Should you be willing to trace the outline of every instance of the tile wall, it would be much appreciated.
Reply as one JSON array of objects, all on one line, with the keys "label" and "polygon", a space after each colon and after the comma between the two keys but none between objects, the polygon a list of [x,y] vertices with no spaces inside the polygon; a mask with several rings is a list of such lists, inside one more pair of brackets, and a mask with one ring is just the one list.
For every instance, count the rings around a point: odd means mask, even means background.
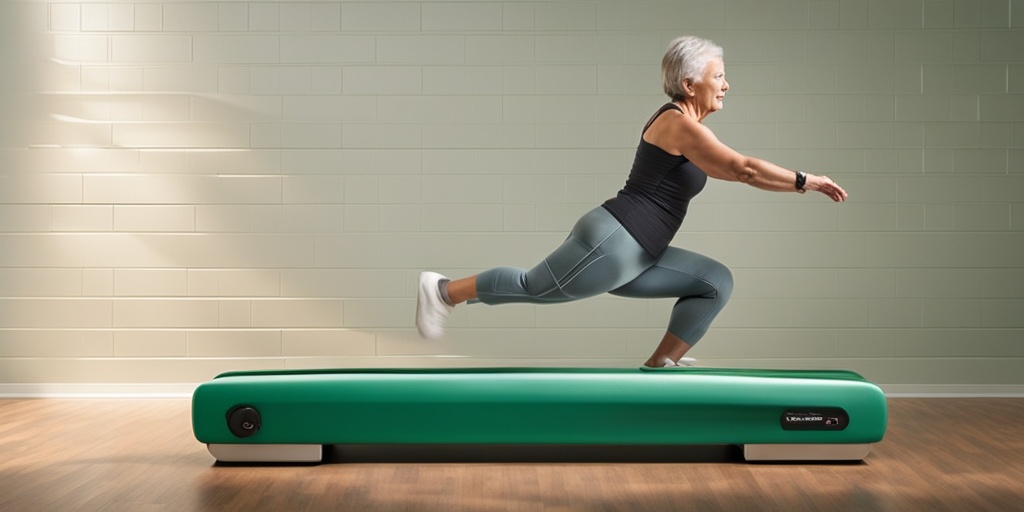
[{"label": "tile wall", "polygon": [[692,354],[710,364],[774,367],[836,367],[856,370],[894,391],[995,393],[1024,390],[1024,0],[424,1],[35,1],[0,2],[0,241],[0,394],[180,391],[226,370],[366,366],[633,366],[641,364],[661,336],[672,301],[641,301],[604,297],[558,306],[459,307],[442,342],[421,341],[413,328],[415,277],[424,268],[459,276],[497,265],[532,266],[562,239],[576,217],[615,192],[625,179],[642,123],[663,102],[657,66],[667,41],[686,32],[712,38],[725,47],[730,90],[725,109],[707,120],[721,140],[739,150],[793,168],[833,176],[852,196],[839,206],[819,197],[764,192],[715,181],[696,199],[675,244],[711,255],[733,268],[737,284],[732,302]]}]

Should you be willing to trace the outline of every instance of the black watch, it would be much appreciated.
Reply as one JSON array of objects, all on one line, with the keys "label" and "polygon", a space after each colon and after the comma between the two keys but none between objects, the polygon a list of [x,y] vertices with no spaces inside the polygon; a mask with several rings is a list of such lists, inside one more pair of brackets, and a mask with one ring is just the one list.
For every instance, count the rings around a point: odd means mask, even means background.
[{"label": "black watch", "polygon": [[803,193],[806,182],[807,177],[807,173],[800,171],[796,172],[796,178],[795,187],[798,192]]}]

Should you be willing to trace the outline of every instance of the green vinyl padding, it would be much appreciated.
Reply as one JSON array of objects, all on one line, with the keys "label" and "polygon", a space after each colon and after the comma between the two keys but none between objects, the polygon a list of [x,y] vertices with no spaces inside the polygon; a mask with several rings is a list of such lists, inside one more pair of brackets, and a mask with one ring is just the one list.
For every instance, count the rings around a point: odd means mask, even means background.
[{"label": "green vinyl padding", "polygon": [[[193,397],[193,430],[198,441],[211,444],[637,444],[783,444],[790,443],[853,444],[878,442],[883,437],[888,417],[883,391],[854,372],[825,370],[781,370],[690,368],[649,369],[545,368],[479,368],[475,369],[393,369],[293,370],[225,373],[197,388]],[[783,430],[780,419],[786,410],[815,411],[827,408],[840,408],[848,414],[850,423],[841,430]],[[226,418],[230,410],[243,405],[259,410],[262,424],[252,437],[239,438],[230,432]]]}]

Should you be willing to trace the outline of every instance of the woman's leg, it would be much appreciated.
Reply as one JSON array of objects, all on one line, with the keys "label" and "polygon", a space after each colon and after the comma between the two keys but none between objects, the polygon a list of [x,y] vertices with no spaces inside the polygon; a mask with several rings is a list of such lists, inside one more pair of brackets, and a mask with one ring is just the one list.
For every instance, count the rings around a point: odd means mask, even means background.
[{"label": "woman's leg", "polygon": [[[488,304],[519,303],[552,303],[565,302],[598,295],[619,287],[640,275],[654,261],[606,209],[599,207],[587,213],[577,222],[569,236],[562,244],[539,264],[530,270],[508,267],[492,268],[477,275],[474,283],[477,296],[481,302]],[[468,283],[457,282],[456,291]],[[466,295],[457,294],[458,299]]]},{"label": "woman's leg", "polygon": [[653,353],[644,364],[644,366],[651,367],[675,366],[692,346],[670,332],[666,331],[660,343]]},{"label": "woman's leg", "polygon": [[656,263],[631,282],[610,292],[620,296],[642,298],[658,298],[679,297],[673,309],[667,331],[658,347],[646,363],[652,366],[664,366],[667,358],[674,364],[694,345],[704,336],[713,320],[724,307],[730,296],[733,288],[732,274],[727,267],[712,259],[691,251],[670,247]]},{"label": "woman's leg", "polygon": [[581,217],[566,240],[538,265],[528,271],[512,267],[497,267],[469,277],[449,281],[437,273],[421,273],[420,296],[417,306],[417,324],[421,334],[428,338],[437,338],[443,334],[443,325],[448,313],[453,306],[475,298],[486,304],[521,303],[553,303],[571,301],[604,293],[621,286],[639,275],[654,261],[610,213],[600,206]]},{"label": "woman's leg", "polygon": [[447,286],[447,291],[449,298],[449,303],[453,306],[469,300],[477,298],[476,284],[477,278],[476,274],[468,277],[450,281]]}]

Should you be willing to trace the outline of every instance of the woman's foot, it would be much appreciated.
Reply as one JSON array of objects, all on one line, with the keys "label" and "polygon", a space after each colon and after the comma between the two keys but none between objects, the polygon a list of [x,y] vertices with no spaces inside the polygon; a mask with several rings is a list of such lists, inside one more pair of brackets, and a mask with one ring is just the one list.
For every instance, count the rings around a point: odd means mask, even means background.
[{"label": "woman's foot", "polygon": [[663,357],[659,365],[658,363],[652,364],[644,364],[648,367],[690,367],[697,366],[697,360],[693,358],[685,357],[680,358],[678,361],[673,361],[667,357]]},{"label": "woman's foot", "polygon": [[447,280],[446,276],[433,272],[422,272],[419,277],[416,317],[416,324],[419,334],[423,337],[429,339],[439,339],[443,337],[445,321],[453,307],[446,303],[442,296],[439,284],[442,280]]}]

